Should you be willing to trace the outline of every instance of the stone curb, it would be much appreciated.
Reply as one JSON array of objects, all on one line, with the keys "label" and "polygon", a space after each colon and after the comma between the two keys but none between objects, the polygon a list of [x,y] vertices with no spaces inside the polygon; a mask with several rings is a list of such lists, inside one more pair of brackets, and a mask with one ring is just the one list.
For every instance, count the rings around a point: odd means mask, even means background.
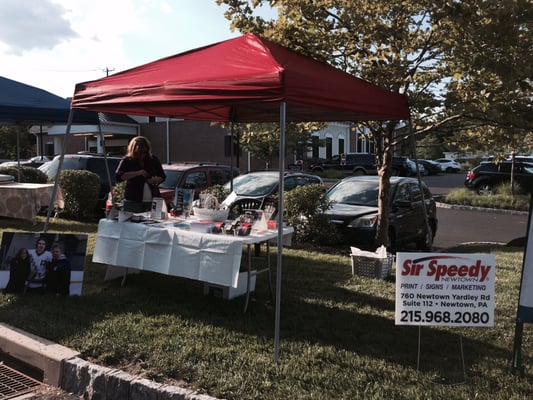
[{"label": "stone curb", "polygon": [[487,208],[470,206],[453,204],[438,202],[437,201],[436,206],[441,208],[464,210],[495,213],[503,214],[516,215],[528,215],[529,212],[527,211],[507,210],[505,209]]},{"label": "stone curb", "polygon": [[220,400],[208,395],[199,394],[191,390],[176,386],[163,384],[129,374],[120,370],[99,366],[77,357],[64,361],[63,366],[61,388],[66,391],[81,396],[85,399],[134,400]]},{"label": "stone curb", "polygon": [[0,323],[0,351],[13,357],[44,373],[44,383],[58,387],[67,392],[80,396],[84,399],[97,400],[101,399],[118,400],[222,400],[208,395],[199,394],[191,390],[176,386],[159,383],[132,375],[123,371],[100,366],[86,361],[79,357],[79,353],[50,341],[16,328],[4,323]]}]

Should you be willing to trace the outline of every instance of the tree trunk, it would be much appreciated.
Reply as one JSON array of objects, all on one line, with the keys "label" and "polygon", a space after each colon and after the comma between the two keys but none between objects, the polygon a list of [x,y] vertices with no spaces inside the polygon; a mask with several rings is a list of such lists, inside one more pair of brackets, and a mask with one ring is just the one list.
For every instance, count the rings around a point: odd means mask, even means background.
[{"label": "tree trunk", "polygon": [[394,129],[393,127],[388,127],[389,129],[377,136],[382,140],[378,144],[376,141],[376,152],[378,167],[378,174],[380,179],[378,205],[378,218],[375,242],[377,247],[384,245],[389,245],[389,224],[388,217],[390,210],[390,178],[392,174],[392,164],[393,150],[391,145]]}]

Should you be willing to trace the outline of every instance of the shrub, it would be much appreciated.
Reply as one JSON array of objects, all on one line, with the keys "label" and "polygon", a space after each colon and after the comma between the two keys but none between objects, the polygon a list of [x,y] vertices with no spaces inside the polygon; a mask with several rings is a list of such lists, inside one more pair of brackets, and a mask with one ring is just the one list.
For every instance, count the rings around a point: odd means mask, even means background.
[{"label": "shrub", "polygon": [[285,222],[294,228],[293,240],[297,243],[306,243],[327,245],[338,243],[336,229],[331,224],[324,212],[331,207],[331,203],[326,196],[326,188],[321,185],[308,185],[298,187],[285,194],[284,210],[285,214]]},{"label": "shrub", "polygon": [[514,188],[512,187],[510,182],[506,182],[504,183],[500,183],[499,185],[495,186],[493,191],[495,195],[496,194],[508,196],[512,196],[521,195],[527,194],[527,190],[518,183],[514,181]]},{"label": "shrub", "polygon": [[[27,166],[20,166],[20,183],[47,183],[48,179],[46,174],[36,168]],[[18,181],[19,173],[19,166],[8,166],[4,167],[0,166],[0,174],[11,175],[15,177],[15,181]]]},{"label": "shrub", "polygon": [[22,170],[26,179],[26,182],[33,183],[39,183],[43,184],[48,182],[48,178],[46,174],[40,170],[36,168],[32,167],[21,167]]},{"label": "shrub", "polygon": [[201,194],[209,194],[214,195],[219,203],[222,203],[229,194],[231,193],[229,189],[225,189],[223,185],[214,185],[212,186],[207,188],[202,191]]},{"label": "shrub", "polygon": [[515,210],[524,211],[528,211],[530,202],[529,195],[523,194],[516,194],[513,196],[510,195],[510,185],[505,185],[495,188],[494,193],[490,195],[479,195],[474,191],[462,188],[450,191],[444,198],[445,203],[455,204],[469,206],[491,208]]},{"label": "shrub", "polygon": [[[64,208],[60,215],[65,217],[81,221],[93,220],[97,215],[96,207],[97,203],[100,185],[100,179],[98,175],[89,171],[81,170],[63,170],[61,174],[59,183],[64,201]],[[52,181],[56,178],[51,178]]]}]

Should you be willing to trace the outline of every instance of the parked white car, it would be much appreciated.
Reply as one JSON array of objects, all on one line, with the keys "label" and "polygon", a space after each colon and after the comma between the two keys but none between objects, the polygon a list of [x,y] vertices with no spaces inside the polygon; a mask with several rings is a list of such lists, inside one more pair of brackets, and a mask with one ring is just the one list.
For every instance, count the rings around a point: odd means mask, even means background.
[{"label": "parked white car", "polygon": [[462,169],[461,168],[460,164],[456,161],[452,159],[441,158],[434,160],[434,161],[439,163],[443,172],[458,172]]}]

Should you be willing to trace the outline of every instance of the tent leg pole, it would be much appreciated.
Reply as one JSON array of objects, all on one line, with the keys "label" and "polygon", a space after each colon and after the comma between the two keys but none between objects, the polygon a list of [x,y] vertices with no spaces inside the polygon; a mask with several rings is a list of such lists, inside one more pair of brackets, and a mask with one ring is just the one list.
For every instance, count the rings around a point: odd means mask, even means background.
[{"label": "tent leg pole", "polygon": [[513,353],[512,366],[511,370],[513,374],[518,375],[522,377],[524,376],[524,368],[522,364],[522,351],[521,351],[523,332],[523,322],[517,319],[515,328],[515,332]]},{"label": "tent leg pole", "polygon": [[46,220],[43,231],[46,233],[48,229],[49,222],[54,205],[58,196],[59,182],[65,153],[67,144],[67,140],[69,136],[71,128],[73,117],[74,110],[71,108],[69,112],[68,120],[65,134],[65,138],[63,142],[62,150],[60,159],[57,171],[55,178],[54,186],[47,212]]},{"label": "tent leg pole", "polygon": [[279,191],[277,223],[278,228],[277,247],[277,260],[276,283],[275,314],[274,356],[274,361],[277,363],[279,359],[279,342],[280,320],[281,287],[282,267],[283,239],[283,213],[284,183],[284,169],[285,161],[284,157],[285,151],[285,134],[286,112],[286,103],[283,101],[280,105],[280,134],[279,157]]}]

